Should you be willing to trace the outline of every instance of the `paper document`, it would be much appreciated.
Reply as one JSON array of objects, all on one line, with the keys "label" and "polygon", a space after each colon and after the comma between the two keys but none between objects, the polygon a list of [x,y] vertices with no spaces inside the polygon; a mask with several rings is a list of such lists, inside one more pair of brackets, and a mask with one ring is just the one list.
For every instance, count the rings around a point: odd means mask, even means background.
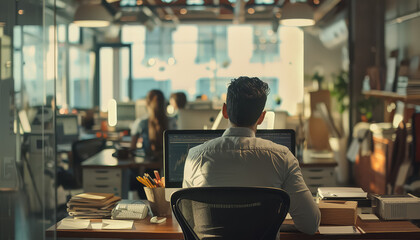
[{"label": "paper document", "polygon": [[88,229],[90,222],[90,220],[82,219],[64,218],[64,219],[60,221],[59,226],[58,224],[57,229],[64,230],[69,229],[67,230],[74,229]]},{"label": "paper document", "polygon": [[100,196],[88,193],[83,193],[76,196],[78,197],[88,199],[98,200],[102,200],[106,198],[107,197],[101,196]]},{"label": "paper document", "polygon": [[101,230],[102,228],[102,224],[103,226],[102,222],[91,222],[91,224],[89,228],[90,229],[97,230]]},{"label": "paper document", "polygon": [[320,234],[331,235],[335,235],[346,234],[344,235],[353,234],[361,234],[359,230],[354,226],[320,226],[318,230],[319,230]]},{"label": "paper document", "polygon": [[379,218],[374,214],[358,214],[358,216],[359,216],[361,220],[367,221],[372,220],[379,220]]},{"label": "paper document", "polygon": [[313,151],[310,153],[310,157],[313,158],[325,158],[329,159],[334,157],[334,156],[333,152],[329,152],[323,151],[319,152],[315,151]]},{"label": "paper document", "polygon": [[102,222],[102,229],[109,229],[107,230],[116,229],[132,229],[133,225],[133,220],[117,220],[103,219]]}]

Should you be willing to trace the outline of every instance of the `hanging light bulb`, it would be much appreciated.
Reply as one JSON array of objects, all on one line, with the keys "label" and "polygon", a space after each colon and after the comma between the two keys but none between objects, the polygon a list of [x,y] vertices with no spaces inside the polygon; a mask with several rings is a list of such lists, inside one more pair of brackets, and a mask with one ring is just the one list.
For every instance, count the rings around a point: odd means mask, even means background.
[{"label": "hanging light bulb", "polygon": [[280,24],[287,26],[303,27],[304,26],[311,26],[315,24],[315,22],[313,18],[313,10],[309,5],[305,3],[298,2],[296,3],[289,3],[285,5],[282,11],[282,19],[280,20]]},{"label": "hanging light bulb", "polygon": [[75,12],[74,19],[74,23],[81,27],[108,27],[113,20],[113,17],[109,11],[104,7],[100,1],[95,1],[93,2],[85,2],[79,5]]}]

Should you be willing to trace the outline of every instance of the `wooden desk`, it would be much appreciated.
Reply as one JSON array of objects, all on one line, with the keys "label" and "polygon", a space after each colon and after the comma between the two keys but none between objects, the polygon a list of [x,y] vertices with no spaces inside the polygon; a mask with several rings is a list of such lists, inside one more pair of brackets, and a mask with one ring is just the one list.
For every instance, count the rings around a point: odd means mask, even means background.
[{"label": "wooden desk", "polygon": [[[281,232],[281,240],[289,240],[324,239],[383,239],[381,240],[390,239],[409,239],[416,240],[420,239],[420,228],[408,221],[363,221],[358,218],[357,221],[357,226],[361,227],[366,233],[358,235],[322,235],[318,232],[314,235],[309,235],[301,233],[291,232]],[[285,224],[292,223],[292,220],[285,220]]]},{"label": "wooden desk", "polygon": [[148,168],[153,169],[162,169],[162,161],[154,161],[146,157],[131,157],[124,159],[119,159],[112,156],[116,149],[104,149],[104,150],[82,162],[83,174],[83,188],[85,192],[97,192],[112,193],[123,198],[128,198],[129,177],[130,175],[129,169],[138,169],[141,174],[144,170]]},{"label": "wooden desk", "polygon": [[[58,238],[110,238],[133,239],[183,239],[182,231],[174,218],[168,218],[166,223],[158,224],[151,224],[149,221],[150,217],[143,220],[135,220],[133,230],[55,230],[56,226],[56,224],[46,230],[46,237],[53,237],[55,231]],[[353,235],[321,235],[317,233],[314,235],[309,235],[297,232],[281,232],[281,240],[320,239],[413,239],[420,240],[420,229],[408,221],[362,221],[358,218],[357,225],[360,226],[367,234]],[[293,224],[292,220],[285,220],[284,224]],[[99,220],[91,220],[94,221],[101,221]]]},{"label": "wooden desk", "polygon": [[[109,238],[132,239],[183,239],[182,231],[175,219],[168,218],[166,222],[161,224],[154,224],[150,223],[150,217],[147,217],[146,219],[134,221],[133,229],[129,230],[56,230],[56,224],[52,226],[46,230],[46,237],[53,237],[55,230],[58,238]],[[102,221],[100,220],[90,220],[93,221]]]}]

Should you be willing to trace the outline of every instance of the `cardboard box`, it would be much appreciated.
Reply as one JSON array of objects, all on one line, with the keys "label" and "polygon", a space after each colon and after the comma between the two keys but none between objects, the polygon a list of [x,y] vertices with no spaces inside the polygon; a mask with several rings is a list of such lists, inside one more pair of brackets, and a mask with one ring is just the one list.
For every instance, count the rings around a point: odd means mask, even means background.
[{"label": "cardboard box", "polygon": [[357,215],[357,201],[346,201],[324,200],[320,200],[318,205],[321,212],[321,225],[332,225],[351,226],[356,225]]}]

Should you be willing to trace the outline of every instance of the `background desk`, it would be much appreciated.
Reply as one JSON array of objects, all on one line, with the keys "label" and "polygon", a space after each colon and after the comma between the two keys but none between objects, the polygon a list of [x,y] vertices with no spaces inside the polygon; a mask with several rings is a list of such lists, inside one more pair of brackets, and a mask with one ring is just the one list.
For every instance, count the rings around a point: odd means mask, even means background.
[{"label": "background desk", "polygon": [[337,163],[333,157],[332,152],[331,154],[327,153],[322,155],[331,155],[331,157],[320,157],[320,154],[314,154],[309,150],[304,152],[303,158],[303,162],[299,162],[304,180],[312,194],[316,195],[318,187],[332,187],[336,186],[336,179],[335,168],[337,167]]},{"label": "background desk", "polygon": [[[143,220],[135,220],[133,229],[129,230],[55,230],[56,225],[55,225],[46,230],[46,237],[53,237],[55,231],[58,238],[110,238],[133,239],[183,239],[182,231],[178,224],[174,218],[168,218],[166,222],[161,224],[151,224],[149,221],[150,217]],[[314,235],[309,235],[297,232],[281,232],[281,240],[320,239],[411,239],[416,240],[420,239],[420,229],[408,221],[362,221],[358,218],[357,225],[360,226],[367,234],[353,235],[321,235],[317,233]],[[293,224],[292,220],[285,220],[284,224]],[[94,221],[101,221],[99,220],[91,220]]]},{"label": "background desk", "polygon": [[151,159],[144,157],[132,157],[125,159],[119,159],[112,156],[116,149],[105,149],[82,163],[83,173],[83,188],[85,192],[94,192],[113,193],[117,196],[127,199],[128,197],[129,178],[130,174],[129,169],[140,169],[141,174],[146,168],[157,169],[162,168],[162,161],[152,161]]}]

